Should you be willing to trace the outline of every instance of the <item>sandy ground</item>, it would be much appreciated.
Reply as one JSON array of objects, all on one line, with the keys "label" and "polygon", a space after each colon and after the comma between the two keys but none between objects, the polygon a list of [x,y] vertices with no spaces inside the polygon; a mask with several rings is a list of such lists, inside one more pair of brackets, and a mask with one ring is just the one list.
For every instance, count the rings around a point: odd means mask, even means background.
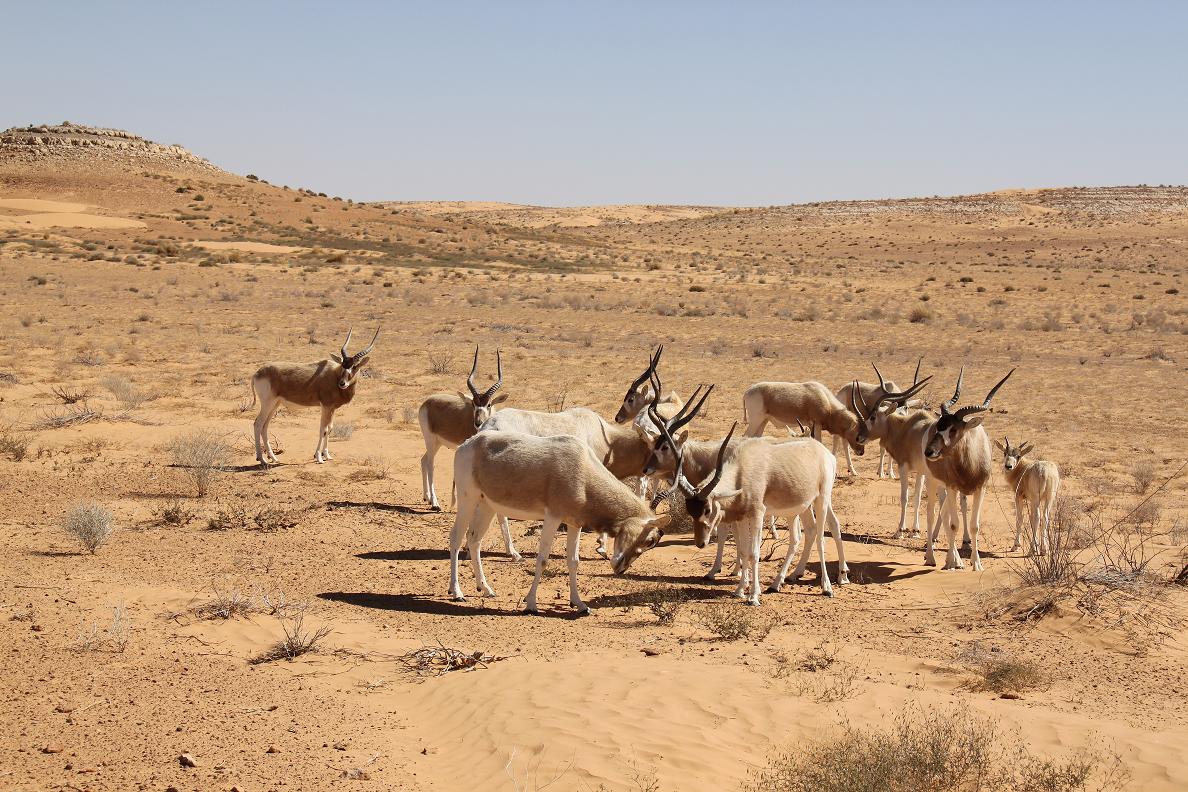
[{"label": "sandy ground", "polygon": [[[993,717],[1037,752],[1058,757],[1088,745],[1121,754],[1137,790],[1188,787],[1188,662],[1182,589],[1158,585],[1142,619],[1119,624],[1065,601],[1041,619],[1021,622],[997,606],[1018,589],[1010,495],[998,473],[983,510],[987,570],[946,572],[924,566],[920,540],[894,540],[899,484],[873,478],[874,446],[835,490],[853,582],[822,598],[813,573],[746,612],[776,622],[766,639],[719,640],[696,621],[698,608],[730,600],[731,581],[702,579],[712,555],[675,533],[617,578],[584,537],[580,584],[593,616],[573,617],[559,544],[541,589],[542,615],[521,614],[538,540],[525,522],[512,525],[525,562],[511,562],[492,531],[488,570],[498,597],[453,604],[446,595],[449,514],[422,505],[416,407],[427,394],[463,388],[470,345],[502,350],[510,405],[539,409],[581,404],[611,416],[654,343],[665,342],[664,381],[686,396],[699,381],[718,385],[695,437],[720,437],[741,414],[741,392],[755,380],[868,380],[871,360],[902,381],[922,355],[934,405],[966,364],[967,399],[974,402],[1012,365],[1019,368],[985,423],[991,435],[1031,440],[1065,472],[1067,493],[1114,516],[1136,506],[1135,465],[1150,464],[1158,484],[1184,464],[1181,426],[1162,397],[1188,386],[1183,264],[1188,216],[1168,194],[1033,192],[966,200],[730,210],[553,233],[328,199],[228,177],[0,170],[6,210],[45,212],[31,201],[83,202],[87,210],[139,220],[146,228],[0,232],[0,430],[29,449],[0,456],[0,618],[6,645],[0,656],[0,786],[6,789],[543,789],[642,789],[653,775],[661,790],[734,789],[776,750],[829,734],[841,722],[880,726],[902,708],[964,706]],[[284,464],[263,472],[252,464],[248,378],[267,359],[315,360],[337,350],[349,325],[365,337],[382,325],[370,375],[337,419],[351,434],[331,440],[334,462],[314,465],[315,411],[287,410],[274,422]],[[331,628],[319,651],[291,662],[249,663],[281,635],[282,620],[264,611],[233,619],[202,619],[191,610],[229,592],[305,606],[305,629]],[[976,643],[1050,668],[1053,684],[1012,699],[976,689],[966,656]],[[235,453],[203,499],[165,448],[171,439],[205,427],[226,436]],[[1157,495],[1152,570],[1164,577],[1183,552],[1184,476]],[[94,556],[80,553],[60,525],[73,503],[96,499],[114,510],[116,533]],[[473,671],[419,679],[397,657],[436,644],[503,657]],[[87,392],[98,419],[55,430],[46,421],[67,414],[53,387]],[[672,626],[659,625],[644,603],[655,590],[691,598]],[[824,642],[837,658],[820,672],[801,671],[798,660]],[[161,524],[160,509],[177,498],[195,517],[181,527]],[[282,509],[292,526],[263,532],[252,518]],[[123,607],[123,649],[106,642],[115,606]],[[437,456],[438,490],[449,492],[451,452]],[[210,531],[210,518],[243,511],[244,524]],[[125,382],[148,398],[132,408],[118,402]],[[257,245],[307,248],[282,255]]]}]

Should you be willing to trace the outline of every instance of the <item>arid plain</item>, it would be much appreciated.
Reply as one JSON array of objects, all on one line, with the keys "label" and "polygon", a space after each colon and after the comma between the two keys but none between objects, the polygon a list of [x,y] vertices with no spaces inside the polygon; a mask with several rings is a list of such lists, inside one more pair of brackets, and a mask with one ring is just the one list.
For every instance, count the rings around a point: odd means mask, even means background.
[{"label": "arid plain", "polygon": [[[620,206],[555,209],[492,203],[359,203],[225,172],[184,151],[74,125],[0,133],[0,570],[0,787],[17,790],[272,789],[736,789],[779,751],[809,747],[844,725],[877,729],[902,712],[964,709],[993,720],[1006,739],[1053,758],[1086,751],[1122,762],[1134,789],[1188,788],[1188,607],[1184,397],[1188,362],[1188,189],[1158,186],[1018,190],[970,196],[748,208]],[[967,404],[1017,366],[984,422],[990,437],[1029,441],[1064,474],[1064,524],[1077,538],[1077,576],[1054,587],[1022,585],[1034,563],[1013,552],[1014,507],[995,452],[995,475],[982,511],[984,572],[925,567],[921,539],[895,539],[900,487],[874,477],[877,443],[837,482],[833,500],[846,537],[852,582],[823,598],[813,572],[752,609],[732,599],[733,581],[702,579],[713,555],[675,531],[618,578],[583,536],[580,587],[594,614],[578,619],[570,610],[561,541],[541,589],[541,615],[522,614],[537,544],[530,523],[511,524],[525,561],[510,561],[493,530],[487,571],[499,596],[479,599],[465,567],[466,603],[447,597],[449,511],[431,512],[422,501],[417,407],[429,393],[463,391],[474,345],[481,347],[480,381],[490,383],[500,348],[510,406],[545,410],[587,405],[609,419],[660,342],[664,383],[686,397],[701,382],[717,386],[692,436],[719,439],[742,414],[742,391],[759,380],[871,381],[871,362],[903,385],[920,358],[931,407],[948,397],[963,364]],[[250,375],[268,360],[315,361],[337,351],[351,326],[358,346],[382,329],[354,401],[337,414],[332,463],[314,464],[317,410],[284,410],[273,424],[283,464],[258,469],[251,443]],[[62,524],[78,502],[95,500],[113,512],[114,534],[95,554],[82,552]],[[201,431],[229,447],[200,498],[190,468],[179,467],[175,441]],[[491,658],[471,670],[419,674],[410,651],[443,646]],[[315,650],[290,661],[256,662],[301,615],[303,630],[329,629]],[[1005,657],[1039,679],[995,689],[985,670]],[[714,619],[741,621],[751,636],[728,641],[713,631]],[[449,493],[452,451],[437,455],[438,492]],[[765,583],[783,553],[766,542]]]}]

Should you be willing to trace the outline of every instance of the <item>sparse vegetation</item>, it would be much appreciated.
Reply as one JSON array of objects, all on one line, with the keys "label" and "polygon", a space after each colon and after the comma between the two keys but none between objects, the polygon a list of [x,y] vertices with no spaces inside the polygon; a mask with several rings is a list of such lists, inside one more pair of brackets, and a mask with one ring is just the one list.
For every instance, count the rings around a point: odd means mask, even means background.
[{"label": "sparse vegetation", "polygon": [[112,618],[105,627],[95,624],[85,625],[76,639],[74,646],[75,650],[80,652],[105,651],[121,653],[126,649],[129,639],[127,623],[125,616],[125,608],[122,603],[113,607]]},{"label": "sparse vegetation", "polygon": [[745,792],[915,792],[920,789],[941,792],[977,792],[981,790],[1002,790],[1010,792],[1104,792],[1124,789],[1129,778],[1117,754],[1085,748],[1065,758],[1038,757],[1031,754],[1017,737],[1007,737],[995,721],[970,714],[967,710],[932,710],[925,712],[909,709],[897,715],[893,724],[887,729],[864,729],[845,724],[837,734],[775,756],[744,785]]},{"label": "sparse vegetation", "polygon": [[157,525],[172,527],[183,527],[193,521],[197,517],[196,512],[188,507],[181,499],[171,498],[153,509],[152,513],[154,521]]},{"label": "sparse vegetation", "polygon": [[452,374],[454,370],[454,357],[447,351],[429,351],[428,356],[430,367],[430,372],[438,375]]}]

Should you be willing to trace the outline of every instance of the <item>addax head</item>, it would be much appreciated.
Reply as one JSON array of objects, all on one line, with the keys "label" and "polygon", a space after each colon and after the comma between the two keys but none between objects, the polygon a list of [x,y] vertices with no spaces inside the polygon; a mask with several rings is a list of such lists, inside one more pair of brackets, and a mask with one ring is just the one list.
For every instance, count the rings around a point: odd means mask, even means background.
[{"label": "addax head", "polygon": [[369,361],[368,357],[378,337],[379,331],[378,326],[371,342],[365,349],[352,355],[348,353],[348,348],[353,332],[353,328],[350,329],[341,349],[341,353],[338,359],[341,370],[337,383],[339,388],[345,390],[350,388],[354,385],[359,374]]},{"label": "addax head", "polygon": [[953,396],[941,404],[939,417],[931,430],[924,450],[926,458],[933,460],[939,459],[946,450],[954,446],[966,432],[981,425],[985,414],[990,408],[991,401],[997,392],[1013,373],[1014,368],[992,388],[981,405],[972,405],[952,410],[960,396],[963,374],[962,366]]},{"label": "addax head", "polygon": [[656,368],[663,350],[663,345],[659,345],[651,358],[648,366],[643,373],[632,382],[614,419],[616,423],[624,423],[635,418],[644,408],[650,399],[658,397],[658,391],[654,394],[650,392],[650,379],[656,372]]},{"label": "addax head", "polygon": [[874,368],[880,382],[880,395],[873,404],[868,406],[856,380],[852,385],[851,396],[851,407],[858,418],[858,426],[855,432],[854,444],[864,446],[873,437],[881,437],[883,427],[887,414],[903,406],[927,385],[932,376],[919,380],[919,362],[910,388],[903,391],[894,391],[894,383],[884,380],[876,364]]},{"label": "addax head", "polygon": [[686,509],[694,524],[694,538],[696,546],[704,548],[718,528],[725,513],[726,502],[738,496],[742,490],[719,492],[715,490],[722,478],[729,444],[737,427],[736,421],[719,448],[714,471],[701,485],[694,487],[683,477],[683,455],[672,487],[680,486],[685,495]]},{"label": "addax head", "polygon": [[1021,461],[1023,457],[1032,451],[1033,445],[1029,442],[1025,442],[1018,446],[1012,446],[1008,438],[1004,436],[1004,442],[1000,442],[996,441],[996,446],[1002,451],[1004,458],[1004,468],[1008,471],[1013,470]]},{"label": "addax head", "polygon": [[664,534],[663,529],[667,527],[671,521],[671,515],[665,514],[645,518],[633,517],[621,524],[615,536],[614,551],[611,561],[613,573],[617,575],[624,574],[635,560],[645,552],[657,546]]},{"label": "addax head", "polygon": [[476,345],[472,368],[467,379],[467,385],[471,395],[470,399],[473,405],[473,416],[474,428],[478,429],[488,420],[495,410],[495,406],[508,399],[508,394],[505,392],[496,396],[496,392],[501,388],[503,381],[500,353],[497,349],[497,381],[485,391],[480,393],[474,385],[474,379],[477,369],[479,349]]},{"label": "addax head", "polygon": [[[699,414],[714,387],[712,384],[707,387],[699,385],[689,400],[672,419],[665,420],[657,411],[658,397],[654,397],[652,403],[648,408],[648,417],[655,430],[654,434],[639,426],[638,430],[644,438],[652,444],[652,451],[645,465],[644,474],[649,475],[659,472],[670,472],[677,469],[681,450],[688,437],[688,431],[680,431]],[[661,384],[658,376],[653,375],[653,387],[658,394]]]}]

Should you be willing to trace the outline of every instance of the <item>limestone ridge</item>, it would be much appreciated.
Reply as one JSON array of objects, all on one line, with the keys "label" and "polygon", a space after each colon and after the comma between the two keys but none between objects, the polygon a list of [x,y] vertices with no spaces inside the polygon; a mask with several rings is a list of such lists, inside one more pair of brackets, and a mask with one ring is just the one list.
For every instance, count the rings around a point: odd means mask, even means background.
[{"label": "limestone ridge", "polygon": [[194,169],[211,172],[222,172],[215,165],[180,146],[160,144],[122,130],[93,127],[67,122],[55,125],[36,125],[20,128],[13,128],[0,132],[0,162],[4,161],[48,164],[55,161],[83,165],[152,165],[174,169]]}]

